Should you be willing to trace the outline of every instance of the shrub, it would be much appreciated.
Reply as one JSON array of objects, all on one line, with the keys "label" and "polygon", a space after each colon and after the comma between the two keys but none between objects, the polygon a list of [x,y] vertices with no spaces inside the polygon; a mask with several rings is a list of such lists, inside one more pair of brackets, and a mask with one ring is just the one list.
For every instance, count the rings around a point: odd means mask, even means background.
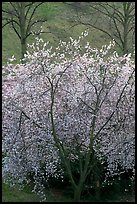
[{"label": "shrub", "polygon": [[[9,178],[11,183],[17,182],[21,184],[24,180],[29,183],[28,174],[32,172],[35,185],[34,189],[41,193],[44,189],[43,181],[47,180],[52,177],[63,179],[64,173],[67,174],[71,183],[74,193],[75,200],[79,200],[87,177],[90,173],[93,174],[97,169],[93,170],[98,160],[102,166],[106,161],[106,172],[104,180],[106,180],[110,177],[121,173],[117,166],[120,166],[125,169],[130,169],[134,170],[134,114],[135,97],[134,62],[129,55],[120,56],[115,52],[111,53],[111,49],[114,45],[114,42],[107,46],[103,46],[101,50],[93,49],[88,42],[84,48],[80,47],[80,42],[87,33],[86,31],[77,41],[71,38],[68,43],[60,41],[59,46],[54,49],[44,42],[41,38],[37,38],[35,44],[29,45],[30,49],[27,54],[25,60],[25,64],[19,64],[14,67],[10,64],[3,68],[3,73],[7,71],[8,75],[4,76],[3,85],[3,151],[5,155],[3,163],[3,176],[6,182]],[[74,174],[76,170],[79,174],[77,179]],[[73,162],[77,164],[73,173]]]}]

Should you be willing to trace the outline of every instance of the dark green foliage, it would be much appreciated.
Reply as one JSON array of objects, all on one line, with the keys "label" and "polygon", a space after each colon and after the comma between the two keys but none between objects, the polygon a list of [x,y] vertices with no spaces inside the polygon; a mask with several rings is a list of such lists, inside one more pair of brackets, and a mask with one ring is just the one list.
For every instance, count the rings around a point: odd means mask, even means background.
[{"label": "dark green foliage", "polygon": [[[119,176],[120,175],[118,175],[111,177],[104,184],[104,180],[106,171],[105,167],[106,163],[105,162],[102,166],[101,161],[97,160],[96,165],[88,176],[85,183],[81,198],[83,200],[84,200],[105,201],[113,199],[118,199],[121,195],[125,195],[129,194],[134,196],[134,183],[131,179],[131,178],[133,174],[132,170],[130,170],[126,171]],[[48,186],[52,189],[53,187],[58,189],[62,191],[65,195],[70,197],[73,198],[73,191],[68,177],[67,174],[64,174],[64,178],[62,182],[61,179],[50,178],[48,182]],[[75,180],[78,180],[79,178],[78,165],[78,161],[74,161],[76,162],[71,162],[72,170],[73,168],[73,173]],[[97,190],[97,181],[99,181],[99,187]]]}]

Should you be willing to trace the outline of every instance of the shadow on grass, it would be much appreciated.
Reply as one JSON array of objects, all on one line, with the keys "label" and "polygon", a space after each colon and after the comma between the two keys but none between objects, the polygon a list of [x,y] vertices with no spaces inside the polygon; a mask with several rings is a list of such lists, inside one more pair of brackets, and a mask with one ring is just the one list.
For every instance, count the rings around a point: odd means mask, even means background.
[{"label": "shadow on grass", "polygon": [[21,190],[17,189],[17,187],[12,188],[10,187],[6,184],[2,184],[2,202],[39,202],[40,200],[37,195],[36,195],[33,193],[28,189]]},{"label": "shadow on grass", "polygon": [[[35,194],[31,192],[30,187],[26,186],[23,190],[20,190],[16,187],[12,188],[10,187],[6,184],[2,184],[2,202],[40,202],[40,198]],[[87,196],[82,196],[81,202],[135,202],[135,196],[130,193],[126,192],[121,194],[119,193],[117,194],[115,193],[107,195],[106,194],[99,199],[96,199],[96,197],[91,195]],[[73,202],[73,197],[67,191],[67,189],[62,189],[52,188],[46,190],[47,200],[47,202]]]}]

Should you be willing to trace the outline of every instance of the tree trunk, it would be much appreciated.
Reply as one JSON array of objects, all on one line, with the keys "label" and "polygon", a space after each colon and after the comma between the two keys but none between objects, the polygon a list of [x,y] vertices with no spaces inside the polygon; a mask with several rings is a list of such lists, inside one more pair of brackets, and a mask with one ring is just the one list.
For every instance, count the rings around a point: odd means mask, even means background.
[{"label": "tree trunk", "polygon": [[26,26],[26,22],[25,11],[25,6],[24,2],[21,2],[20,9],[20,32],[21,40],[20,38],[21,42],[21,61],[24,57],[25,52],[26,54],[26,47],[27,49],[26,44],[26,28],[25,30]]},{"label": "tree trunk", "polygon": [[127,54],[128,52],[128,28],[129,30],[128,26],[129,16],[130,15],[129,10],[128,2],[124,2],[123,4],[124,10],[124,23],[123,38],[123,54]]},{"label": "tree trunk", "polygon": [[74,188],[74,201],[76,202],[80,202],[82,192],[84,183],[86,178],[85,174],[83,175],[81,175],[78,185]]},{"label": "tree trunk", "polygon": [[74,191],[74,201],[76,202],[80,202],[82,190],[82,187],[81,186],[77,186],[77,187]]},{"label": "tree trunk", "polygon": [[100,183],[98,179],[96,182],[96,199],[99,200],[100,198]]},{"label": "tree trunk", "polygon": [[128,29],[127,24],[125,21],[124,30],[124,36],[123,49],[123,54],[127,54],[128,52]]},{"label": "tree trunk", "polygon": [[26,40],[23,39],[21,42],[21,59],[25,58],[24,57],[24,54],[26,54]]}]

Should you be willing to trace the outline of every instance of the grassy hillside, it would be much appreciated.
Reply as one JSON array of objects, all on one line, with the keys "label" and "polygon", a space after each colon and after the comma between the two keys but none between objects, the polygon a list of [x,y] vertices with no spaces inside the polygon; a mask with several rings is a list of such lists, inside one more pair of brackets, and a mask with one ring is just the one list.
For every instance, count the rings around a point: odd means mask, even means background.
[{"label": "grassy hillside", "polygon": [[[27,185],[24,189],[20,191],[17,187],[11,188],[7,185],[6,184],[2,184],[2,202],[40,202],[40,197],[35,194],[31,192],[30,187],[27,187]],[[73,200],[72,198],[66,190],[67,189],[63,189],[51,188],[53,189],[48,189],[46,194],[47,196],[47,202],[72,202]],[[135,197],[130,193],[122,193],[121,195],[119,191],[118,195],[116,192],[111,192],[111,193],[107,195],[105,193],[105,197],[101,197],[103,198],[98,201],[100,202],[135,202]],[[97,202],[95,196],[88,196],[89,197],[81,200],[84,202]]]},{"label": "grassy hillside", "polygon": [[2,185],[2,202],[37,202],[41,199],[37,198],[39,197],[33,193],[31,193],[30,189],[27,188],[22,191],[18,190],[18,188],[17,187],[13,188],[13,189],[8,186],[9,185],[3,184]]},{"label": "grassy hillside", "polygon": [[[47,20],[43,25],[43,29],[46,33],[42,34],[42,38],[46,41],[50,41],[50,43],[54,46],[56,46],[60,39],[61,40],[67,41],[70,36],[74,38],[78,38],[78,37],[87,27],[83,25],[71,26],[73,25],[68,16],[69,16],[70,13],[70,17],[74,15],[75,15],[75,10],[70,10],[69,6],[59,2],[46,2],[48,3],[42,5],[38,10],[36,14],[38,16],[46,16]],[[18,60],[20,57],[20,43],[18,38],[14,31],[8,26],[6,26],[2,31],[2,63],[4,64],[6,63],[8,58],[10,58],[13,54]],[[108,43],[110,41],[104,33],[92,28],[91,28],[87,31],[89,31],[89,35],[87,36],[86,41],[89,41],[93,47],[100,47],[104,44]],[[34,39],[31,35],[28,39],[28,43],[30,43],[35,40]]]},{"label": "grassy hillside", "polygon": [[[2,202],[40,202],[40,197],[37,195],[31,192],[31,188],[28,186],[27,186],[22,190],[18,190],[18,188],[16,187],[12,188],[8,185],[3,183],[2,186]],[[50,189],[46,190],[47,203],[48,201],[52,202],[54,201],[61,202],[68,202],[72,201],[72,197],[71,199],[68,195],[64,195],[60,190],[53,188],[52,189],[48,190]]]}]

